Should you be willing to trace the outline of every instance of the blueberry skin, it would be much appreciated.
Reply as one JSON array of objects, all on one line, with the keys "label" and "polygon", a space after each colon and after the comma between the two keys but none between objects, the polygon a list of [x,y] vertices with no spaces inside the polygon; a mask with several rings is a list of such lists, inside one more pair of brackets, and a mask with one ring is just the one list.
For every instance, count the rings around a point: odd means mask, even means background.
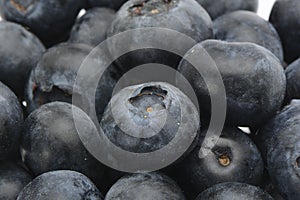
[{"label": "blueberry skin", "polygon": [[[93,48],[87,45],[81,44],[72,44],[64,43],[47,50],[37,65],[32,71],[26,89],[26,93],[25,95],[28,105],[27,109],[29,113],[46,103],[57,101],[61,101],[71,103],[75,81],[82,63],[85,59],[89,55]],[[113,65],[106,70],[106,71],[99,82],[95,97],[97,113],[100,119],[105,108],[110,99],[113,89],[117,79],[113,70]],[[90,69],[96,70],[104,69],[106,66],[106,59],[105,55],[93,55],[88,58],[89,61],[84,63],[88,64]],[[87,105],[89,100],[85,100]]]},{"label": "blueberry skin", "polygon": [[257,187],[243,183],[227,182],[225,183],[221,183],[214,186],[206,190],[199,195],[195,200],[225,200],[229,199],[234,200],[273,200],[273,199],[269,194],[258,187]]},{"label": "blueberry skin", "polygon": [[[160,149],[170,144],[178,132],[179,126],[186,134],[182,139],[183,143],[193,135],[198,135],[199,123],[199,117],[197,109],[188,97],[175,87],[169,84],[161,82],[151,82],[143,84],[127,87],[122,90],[112,97],[111,101],[107,107],[100,124],[104,134],[108,137],[111,142],[124,150],[136,153],[149,153]],[[161,155],[163,160],[166,155]]]},{"label": "blueberry skin", "polygon": [[[186,35],[198,42],[211,38],[213,38],[212,26],[212,22],[206,11],[198,4],[193,0],[177,0],[173,1],[169,0],[152,0],[148,1],[144,0],[128,0],[116,14],[116,16],[108,30],[108,37],[112,36],[127,30],[140,28],[155,27],[165,28],[177,31]],[[168,52],[152,49],[146,49],[129,53],[128,55],[120,58],[116,61],[119,67],[125,72],[136,66],[148,63],[158,63],[167,65],[176,69],[181,58],[180,56],[176,56]],[[137,44],[142,43],[142,41],[164,41],[167,39],[158,35],[160,34],[141,34],[138,30],[133,34],[126,41],[132,41]],[[120,48],[118,41],[113,40],[108,45],[108,49],[113,56]],[[184,41],[174,41],[179,42],[178,46],[181,46],[184,53],[189,50],[192,46]],[[122,48],[130,49],[130,42]]]},{"label": "blueberry skin", "polygon": [[73,171],[63,170],[58,171],[54,171],[42,174],[29,183],[18,196],[17,200],[52,200],[56,199],[63,200],[103,200],[102,196],[99,191],[89,178],[80,173]]},{"label": "blueberry skin", "polygon": [[300,26],[299,19],[300,5],[300,1],[296,0],[291,0],[287,1],[283,0],[277,0],[273,6],[269,20],[275,27],[281,39],[283,45],[285,61],[289,64],[300,57],[300,48],[298,44],[300,43],[300,31],[299,33]]},{"label": "blueberry skin", "polygon": [[96,46],[106,39],[106,36],[107,30],[115,16],[115,11],[112,10],[107,8],[94,8],[87,10],[86,14],[81,17],[77,19],[74,25],[70,34],[69,42],[72,43],[81,43],[86,44],[92,46]]},{"label": "blueberry skin", "polygon": [[48,47],[66,40],[79,11],[82,6],[82,0],[46,0],[48,1],[40,0],[0,0],[0,13],[2,18],[8,21],[15,22],[22,25],[39,37],[42,42]]},{"label": "blueberry skin", "polygon": [[106,7],[116,10],[117,10],[128,0],[87,0],[88,7]]},{"label": "blueberry skin", "polygon": [[285,99],[285,103],[288,104],[289,104],[292,99],[300,99],[300,85],[299,81],[300,75],[300,59],[297,59],[287,67],[285,71],[287,82],[287,86]]},{"label": "blueberry skin", "polygon": [[61,102],[55,102],[44,105],[29,115],[29,116],[25,121],[21,145],[22,158],[27,167],[36,175],[39,175],[45,172],[62,169],[78,171],[86,175],[94,181],[97,185],[104,184],[102,181],[104,174],[105,167],[89,153],[81,141],[74,123],[74,115],[80,117],[80,123],[76,126],[85,127],[87,135],[97,134],[97,130],[89,117],[80,109],[67,103]]},{"label": "blueberry skin", "polygon": [[23,188],[32,180],[32,176],[23,168],[14,162],[2,161],[0,163],[0,199],[7,200],[15,200]]},{"label": "blueberry skin", "polygon": [[235,128],[226,127],[223,131],[216,145],[209,152],[205,158],[200,158],[199,153],[206,131],[203,131],[196,147],[185,159],[175,166],[171,176],[175,179],[185,192],[190,199],[195,198],[199,193],[216,184],[223,182],[243,182],[256,185],[260,184],[263,176],[264,168],[264,164],[259,151],[255,145],[247,135]]},{"label": "blueberry skin", "polygon": [[22,129],[23,119],[23,112],[18,100],[14,93],[6,86],[0,81],[0,160],[11,159],[17,157],[18,155],[20,139]]},{"label": "blueberry skin", "polygon": [[232,12],[238,10],[248,10],[254,12],[256,12],[258,8],[258,0],[195,0],[208,12],[212,19],[215,19],[220,16],[224,14]]},{"label": "blueberry skin", "polygon": [[269,50],[282,62],[284,61],[283,56],[283,48],[278,34],[273,25],[256,14],[252,12],[248,11],[234,11],[236,12],[229,13],[219,17],[213,23],[213,28],[214,34],[216,39],[231,42],[248,42],[257,44],[264,47]]},{"label": "blueberry skin", "polygon": [[[204,48],[214,61],[223,79],[227,97],[227,116],[226,123],[241,126],[257,126],[265,121],[279,110],[284,98],[286,86],[286,79],[283,68],[279,60],[268,50],[258,45],[251,43],[228,42],[213,40],[208,40],[193,47],[185,56],[197,55]],[[199,104],[203,112],[203,119],[210,111],[210,99],[206,84],[198,72],[183,58],[178,69],[192,85],[198,98]]]},{"label": "blueberry skin", "polygon": [[181,190],[178,186],[173,180],[166,176],[158,173],[149,173],[147,174],[139,174],[129,175],[122,178],[115,183],[106,195],[105,200],[131,200],[135,199],[152,200],[154,199],[159,200],[186,200]]},{"label": "blueberry skin", "polygon": [[30,74],[31,69],[35,66],[45,49],[41,42],[40,42],[38,38],[21,26],[11,22],[1,21],[0,24],[0,39],[1,43],[0,50],[0,80],[12,89],[18,97],[22,100],[24,93],[24,87],[27,80]]},{"label": "blueberry skin", "polygon": [[280,113],[273,118],[260,130],[258,135],[260,138],[262,151],[265,155],[267,160],[267,168],[272,181],[284,199],[293,200],[299,198],[300,194],[299,190],[300,178],[300,130],[299,122],[300,120],[300,100],[293,100],[290,105],[286,106]]}]

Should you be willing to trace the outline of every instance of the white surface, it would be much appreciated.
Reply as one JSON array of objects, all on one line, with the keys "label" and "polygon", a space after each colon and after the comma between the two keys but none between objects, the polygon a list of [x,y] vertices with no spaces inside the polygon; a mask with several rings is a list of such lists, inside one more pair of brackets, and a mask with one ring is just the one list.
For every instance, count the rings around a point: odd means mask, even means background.
[{"label": "white surface", "polygon": [[[276,0],[259,0],[259,4],[258,15],[259,15],[265,19],[268,20],[270,12],[275,1]],[[0,20],[1,22],[1,18],[0,16]]]}]

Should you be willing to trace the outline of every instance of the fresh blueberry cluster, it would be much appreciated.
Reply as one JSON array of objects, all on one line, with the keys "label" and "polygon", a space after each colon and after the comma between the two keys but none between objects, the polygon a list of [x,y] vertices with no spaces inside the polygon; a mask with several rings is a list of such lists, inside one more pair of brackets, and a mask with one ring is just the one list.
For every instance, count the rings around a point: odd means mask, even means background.
[{"label": "fresh blueberry cluster", "polygon": [[[0,67],[0,200],[229,200],[300,200],[300,99],[300,64],[300,0],[277,0],[273,7],[269,22],[257,15],[258,0],[0,0]],[[135,69],[143,65],[147,65],[134,76],[129,76]],[[162,65],[171,69],[166,73],[158,71]]]}]

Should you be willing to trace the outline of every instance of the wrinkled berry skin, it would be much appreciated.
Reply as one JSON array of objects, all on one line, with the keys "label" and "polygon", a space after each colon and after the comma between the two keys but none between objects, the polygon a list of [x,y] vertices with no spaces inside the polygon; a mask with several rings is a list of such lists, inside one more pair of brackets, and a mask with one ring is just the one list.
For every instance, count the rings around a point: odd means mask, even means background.
[{"label": "wrinkled berry skin", "polygon": [[227,182],[225,183],[221,183],[214,186],[206,190],[199,195],[195,200],[218,200],[233,199],[258,200],[273,200],[273,198],[266,192],[257,187],[243,183]]},{"label": "wrinkled berry skin", "polygon": [[79,11],[82,6],[81,0],[46,0],[48,1],[40,0],[0,0],[0,13],[2,18],[8,21],[15,22],[22,25],[39,37],[40,40],[48,47],[58,43],[66,40]]},{"label": "wrinkled berry skin", "polygon": [[208,12],[212,19],[215,19],[220,16],[224,14],[232,12],[238,10],[247,10],[251,11],[256,12],[258,8],[258,0],[195,0]]},{"label": "wrinkled berry skin", "polygon": [[69,42],[72,43],[81,43],[86,44],[92,46],[96,46],[106,39],[106,36],[107,30],[111,23],[115,15],[115,11],[112,10],[107,8],[94,8],[87,10],[86,14],[79,18],[74,25],[70,34]]},{"label": "wrinkled berry skin", "polygon": [[8,159],[12,159],[18,155],[20,138],[22,130],[23,120],[23,112],[18,100],[14,93],[6,86],[0,82],[0,160]]},{"label": "wrinkled berry skin", "polygon": [[296,0],[288,0],[290,1],[282,0],[277,0],[273,6],[269,21],[273,24],[279,34],[283,45],[285,61],[289,64],[300,57],[300,48],[298,44],[300,43],[300,31],[299,33],[300,26],[299,19],[300,5],[300,1]]},{"label": "wrinkled berry skin", "polygon": [[105,167],[90,154],[82,143],[75,125],[74,116],[78,116],[81,122],[76,126],[85,127],[86,135],[92,135],[98,133],[91,120],[82,110],[67,103],[61,102],[52,102],[41,107],[29,115],[25,122],[21,145],[22,158],[27,167],[36,175],[39,175],[45,172],[62,169],[73,170],[83,173],[93,180],[97,184],[101,184]]},{"label": "wrinkled berry skin", "polygon": [[[32,70],[25,94],[26,100],[28,104],[28,111],[29,113],[46,103],[57,101],[61,101],[71,103],[74,89],[74,85],[81,65],[90,53],[93,48],[87,45],[81,44],[70,44],[64,43],[48,49],[37,65],[37,67]],[[95,99],[90,99],[96,102],[96,107],[97,113],[100,119],[105,108],[110,99],[111,94],[116,81],[112,71],[110,71],[112,67],[109,68],[102,77],[98,84]],[[93,55],[88,57],[89,62],[85,62],[85,65],[89,65],[89,68],[93,70],[104,69],[106,66],[105,55],[94,56]],[[89,104],[89,99],[85,99],[85,104]],[[93,73],[92,70],[89,75],[89,77],[92,77]],[[87,90],[89,88],[80,88],[83,90]],[[77,87],[86,87],[81,85]]]},{"label": "wrinkled berry skin", "polygon": [[21,100],[23,100],[24,90],[24,86],[30,74],[31,69],[34,68],[41,56],[45,49],[41,42],[40,42],[38,38],[21,26],[14,23],[2,21],[0,23],[0,39],[1,43],[0,48],[0,80],[5,84],[10,87],[19,98]]},{"label": "wrinkled berry skin", "polygon": [[[194,136],[195,138],[198,134],[199,125],[199,117],[197,109],[188,97],[175,87],[169,84],[161,82],[151,82],[144,84],[126,87],[113,96],[104,114],[100,124],[104,133],[114,145],[118,146],[124,150],[136,153],[149,153],[160,149],[170,144],[180,129],[184,132],[182,139],[182,145],[185,145],[185,141]],[[161,155],[162,159],[169,155]]]},{"label": "wrinkled berry skin", "polygon": [[248,42],[257,44],[264,47],[269,50],[283,63],[283,48],[278,34],[272,24],[266,21],[253,12],[247,11],[234,11],[236,12],[229,13],[219,17],[213,22],[214,26],[213,25],[214,34],[216,39],[231,42]]},{"label": "wrinkled berry skin", "polygon": [[[108,30],[108,38],[119,33],[132,29],[151,27],[159,27],[173,30],[186,35],[199,42],[213,37],[212,26],[212,22],[206,11],[198,4],[193,0],[177,0],[173,1],[167,0],[141,0],[131,0],[126,2],[117,13],[116,16]],[[181,58],[180,56],[176,56],[168,52],[152,49],[145,49],[129,53],[124,57],[118,58],[117,63],[122,70],[126,72],[136,66],[148,63],[158,63],[167,65],[176,69]],[[146,41],[165,41],[170,39],[158,34],[149,34],[136,31],[131,36],[125,39],[128,41],[123,48],[130,50],[132,45],[130,41],[137,45]],[[108,45],[109,52],[113,55],[120,49],[120,44],[117,39],[113,39]],[[177,41],[173,39],[183,49],[184,53],[193,46],[185,44],[185,41]]]},{"label": "wrinkled berry skin", "polygon": [[[185,56],[196,56],[204,48],[214,61],[223,79],[226,92],[227,104],[226,123],[242,126],[256,126],[262,123],[270,117],[274,115],[280,108],[284,98],[286,86],[286,80],[283,68],[279,60],[269,51],[262,47],[252,43],[227,42],[214,40],[208,40],[193,47]],[[208,90],[204,80],[198,72],[183,58],[179,66],[179,70],[186,78],[190,82],[196,93],[203,116],[210,112],[210,99]]]},{"label": "wrinkled berry skin", "polygon": [[285,103],[288,104],[289,104],[292,99],[300,99],[300,85],[299,81],[300,77],[300,59],[298,59],[292,63],[287,67],[285,71],[286,75],[287,82],[287,86],[285,99]]},{"label": "wrinkled berry skin", "polygon": [[0,164],[0,199],[7,200],[15,200],[23,188],[32,180],[32,176],[23,168],[17,164],[13,162],[1,161]]},{"label": "wrinkled berry skin", "polygon": [[182,188],[190,199],[194,199],[199,193],[216,184],[223,182],[242,182],[256,185],[260,184],[263,177],[264,168],[264,164],[259,151],[255,145],[246,134],[235,128],[225,128],[222,133],[217,143],[208,153],[206,157],[200,159],[199,154],[206,130],[202,133],[196,148],[181,162],[176,166],[175,166],[171,176],[175,179]]},{"label": "wrinkled berry skin", "polygon": [[17,200],[52,200],[56,199],[63,200],[103,200],[102,196],[99,191],[89,178],[80,173],[73,171],[63,170],[58,171],[54,171],[42,174],[29,183],[18,196]]},{"label": "wrinkled berry skin", "polygon": [[300,128],[299,124],[300,120],[300,100],[293,100],[291,104],[287,106],[277,115],[273,118],[259,131],[258,136],[260,139],[260,147],[266,158],[267,164],[267,168],[272,181],[284,199],[293,200],[299,198],[300,194],[299,188],[300,180]]},{"label": "wrinkled berry skin", "polygon": [[116,10],[117,10],[128,0],[87,0],[88,7],[106,7]]},{"label": "wrinkled berry skin", "polygon": [[149,173],[147,174],[137,174],[126,176],[117,181],[112,187],[106,195],[105,200],[113,200],[117,199],[128,200],[138,199],[149,200],[157,199],[170,200],[186,200],[181,190],[173,180],[166,176],[161,174],[155,173]]}]

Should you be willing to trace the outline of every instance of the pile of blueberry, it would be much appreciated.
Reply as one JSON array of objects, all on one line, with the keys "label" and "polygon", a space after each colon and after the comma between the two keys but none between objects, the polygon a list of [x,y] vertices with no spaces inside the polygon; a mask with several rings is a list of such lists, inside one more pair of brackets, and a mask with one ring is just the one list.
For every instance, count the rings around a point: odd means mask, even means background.
[{"label": "pile of blueberry", "polygon": [[[0,0],[0,12],[2,20],[0,24],[0,200],[206,200],[300,200],[300,99],[300,64],[300,0],[276,0],[268,22],[257,15],[258,0]],[[216,105],[211,96],[221,96],[222,87],[225,91],[224,104],[226,109],[221,132],[210,148],[206,148],[205,156],[202,155],[208,133],[218,129],[209,124],[215,115],[211,108],[221,109],[221,103]],[[196,43],[184,42],[178,38],[170,38],[165,35],[150,31],[145,33],[140,30],[148,27],[175,31],[188,37]],[[185,54],[184,56],[163,49],[149,48],[134,49],[135,45],[155,42],[169,44]],[[155,79],[162,74],[155,70],[156,64],[167,65],[177,73],[169,73],[168,81]],[[149,72],[143,71],[131,79],[125,76],[139,66],[151,63]],[[77,85],[78,73],[83,66],[88,68],[83,77],[81,86]],[[177,71],[191,87],[195,98],[182,85]],[[123,41],[111,39],[127,31],[132,31]],[[114,54],[122,48],[132,49],[117,58]],[[203,74],[188,59],[194,57]],[[103,160],[93,153],[94,149],[100,149]],[[103,73],[99,80],[94,77],[99,70]],[[152,79],[143,82],[146,75],[152,75]],[[218,75],[222,81],[222,86],[216,84]],[[103,44],[101,53],[94,50]],[[121,157],[116,157],[118,151],[125,152]],[[113,144],[110,148],[104,146],[108,141]],[[129,155],[136,155],[136,160],[131,161]],[[214,66],[219,74],[213,74]],[[118,84],[125,79],[126,85]],[[88,94],[94,94],[92,101]],[[91,86],[96,79],[96,87]],[[247,131],[240,127],[248,127]],[[97,146],[98,139],[102,142]]]}]

